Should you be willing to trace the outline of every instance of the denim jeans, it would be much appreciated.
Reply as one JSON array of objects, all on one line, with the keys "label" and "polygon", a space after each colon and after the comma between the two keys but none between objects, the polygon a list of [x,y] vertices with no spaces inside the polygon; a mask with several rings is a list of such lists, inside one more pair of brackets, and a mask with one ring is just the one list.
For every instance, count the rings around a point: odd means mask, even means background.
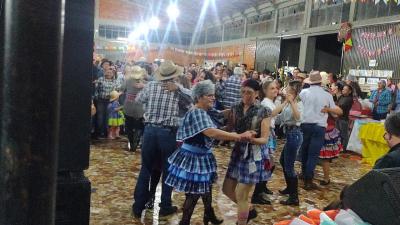
[{"label": "denim jeans", "polygon": [[302,166],[302,171],[305,179],[312,179],[314,176],[314,171],[317,164],[320,151],[324,143],[325,132],[326,128],[319,126],[316,124],[308,124],[306,123],[301,125],[301,129],[303,134],[303,142],[301,146]]},{"label": "denim jeans", "polygon": [[340,132],[341,140],[343,145],[343,149],[346,150],[347,150],[347,146],[349,139],[349,121],[347,120],[342,119],[338,119],[337,121],[336,119],[336,127]]},{"label": "denim jeans", "polygon": [[154,159],[156,157],[160,157],[162,165],[162,190],[160,207],[163,208],[172,206],[171,197],[172,191],[172,187],[165,184],[165,180],[168,174],[168,169],[169,165],[168,160],[169,156],[176,150],[176,130],[167,128],[157,127],[146,125],[144,130],[141,154],[142,163],[141,168],[134,192],[134,201],[133,209],[136,213],[140,213],[145,208],[145,204],[149,197],[149,188],[150,178],[153,168],[158,165],[153,165],[159,161]]},{"label": "denim jeans", "polygon": [[297,176],[294,167],[294,162],[295,162],[298,150],[300,148],[303,141],[303,135],[300,129],[301,128],[296,128],[288,130],[287,130],[285,134],[286,136],[286,142],[283,149],[280,159],[280,162],[282,166],[284,174],[289,178],[296,178]]},{"label": "denim jeans", "polygon": [[96,128],[96,135],[106,137],[108,132],[108,125],[107,121],[108,121],[107,109],[109,102],[110,104],[109,100],[105,99],[98,99],[95,101],[96,105],[96,123],[97,121]]}]

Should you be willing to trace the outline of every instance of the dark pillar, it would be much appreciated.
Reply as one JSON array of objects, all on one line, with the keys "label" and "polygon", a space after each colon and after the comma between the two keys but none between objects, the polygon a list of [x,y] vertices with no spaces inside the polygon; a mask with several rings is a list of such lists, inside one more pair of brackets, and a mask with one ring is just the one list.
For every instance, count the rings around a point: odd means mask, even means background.
[{"label": "dark pillar", "polygon": [[44,225],[54,224],[54,212],[55,200],[59,121],[59,110],[61,67],[61,19],[63,4],[63,0],[45,0],[37,1],[15,0],[6,0],[4,5],[5,29],[1,34],[4,48],[1,57],[2,68],[0,79],[2,93],[0,103],[1,110],[0,153],[0,224],[15,225],[37,224]]},{"label": "dark pillar", "polygon": [[90,118],[91,89],[92,61],[93,56],[94,16],[94,0],[67,0],[65,4],[65,10],[62,72],[63,70],[60,116],[60,141],[58,163],[57,196],[56,221],[56,225],[89,225],[90,207],[90,181],[84,176],[83,171],[88,168],[89,162]]}]

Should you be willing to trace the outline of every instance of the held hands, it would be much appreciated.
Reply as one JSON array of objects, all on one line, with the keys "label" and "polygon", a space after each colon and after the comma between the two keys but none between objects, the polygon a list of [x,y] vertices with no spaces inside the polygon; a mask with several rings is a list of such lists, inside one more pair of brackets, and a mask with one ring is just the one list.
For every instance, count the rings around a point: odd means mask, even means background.
[{"label": "held hands", "polygon": [[246,131],[246,132],[239,134],[240,138],[240,141],[246,142],[249,141],[254,138],[257,134],[255,131]]},{"label": "held hands", "polygon": [[179,89],[178,85],[173,82],[167,82],[162,84],[163,88],[171,92],[177,91]]},{"label": "held hands", "polygon": [[321,113],[329,113],[329,109],[326,105],[321,111]]}]

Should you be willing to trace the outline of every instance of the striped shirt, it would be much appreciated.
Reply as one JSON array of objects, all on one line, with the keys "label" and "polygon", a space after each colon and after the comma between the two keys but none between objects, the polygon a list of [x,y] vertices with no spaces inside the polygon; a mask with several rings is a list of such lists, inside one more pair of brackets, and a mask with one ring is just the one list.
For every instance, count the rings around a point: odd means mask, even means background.
[{"label": "striped shirt", "polygon": [[144,88],[141,92],[137,95],[136,100],[144,105],[145,113],[144,112],[145,123],[148,123],[156,125],[171,127],[179,127],[180,118],[179,111],[180,107],[186,107],[192,103],[191,95],[191,91],[182,87],[180,84],[176,84],[180,88],[176,91],[168,91],[162,87],[162,82],[156,81],[150,81]]},{"label": "striped shirt", "polygon": [[222,87],[221,87],[223,95],[223,106],[227,109],[228,109],[235,105],[239,103],[241,98],[240,90],[241,86],[241,80],[239,75],[233,75],[227,79],[226,82],[222,83]]}]

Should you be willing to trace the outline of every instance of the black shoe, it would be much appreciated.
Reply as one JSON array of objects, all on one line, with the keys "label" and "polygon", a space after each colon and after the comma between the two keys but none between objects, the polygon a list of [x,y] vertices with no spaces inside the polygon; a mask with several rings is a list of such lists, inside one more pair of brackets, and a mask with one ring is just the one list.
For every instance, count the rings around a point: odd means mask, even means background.
[{"label": "black shoe", "polygon": [[223,223],[224,220],[222,219],[218,219],[216,216],[213,208],[211,208],[211,211],[206,213],[205,214],[203,218],[204,225],[208,225],[209,221],[210,222],[213,224],[219,224]]},{"label": "black shoe", "polygon": [[327,181],[323,180],[321,182],[320,180],[320,185],[325,186],[329,185],[330,184],[330,180]]},{"label": "black shoe", "polygon": [[305,179],[305,184],[304,189],[308,191],[312,190],[316,190],[320,189],[318,187],[318,184],[317,186],[314,182],[313,184],[313,179]]},{"label": "black shoe", "polygon": [[289,193],[289,192],[288,188],[283,189],[285,190],[279,190],[279,193],[282,195],[288,195]]},{"label": "black shoe", "polygon": [[252,197],[251,203],[254,204],[266,205],[270,205],[272,204],[271,201],[268,196],[264,193],[261,193],[257,195]]},{"label": "black shoe", "polygon": [[253,207],[253,209],[249,211],[247,222],[247,223],[251,220],[256,218],[257,216],[257,212]]},{"label": "black shoe", "polygon": [[283,200],[279,202],[284,205],[288,205],[299,206],[298,191],[298,181],[297,177],[295,178],[287,178],[287,185],[288,185],[287,189],[289,194],[289,198],[287,200]]},{"label": "black shoe", "polygon": [[140,219],[142,215],[142,212],[144,211],[140,210],[140,211],[134,209],[134,205],[132,205],[132,209],[131,213],[134,218]]},{"label": "black shoe", "polygon": [[177,212],[177,207],[175,206],[169,206],[171,207],[161,208],[160,207],[159,216],[162,217],[163,217],[171,215]]},{"label": "black shoe", "polygon": [[269,188],[268,190],[268,186],[267,188],[266,186],[264,191],[266,194],[273,195],[273,193]]},{"label": "black shoe", "polygon": [[154,196],[150,198],[145,205],[146,209],[153,209],[154,207],[154,203],[155,199]]}]

